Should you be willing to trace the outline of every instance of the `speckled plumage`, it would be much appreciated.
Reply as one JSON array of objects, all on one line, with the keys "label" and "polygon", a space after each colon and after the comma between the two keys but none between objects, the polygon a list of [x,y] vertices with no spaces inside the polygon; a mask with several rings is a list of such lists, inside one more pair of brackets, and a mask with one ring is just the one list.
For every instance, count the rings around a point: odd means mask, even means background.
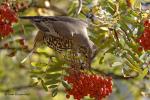
[{"label": "speckled plumage", "polygon": [[[41,32],[38,34],[44,34],[42,35],[37,35],[39,36],[43,36],[42,38],[42,42],[43,40],[45,44],[51,48],[59,52],[70,49],[71,50],[72,50],[77,54],[79,53],[86,58],[86,61],[84,62],[88,63],[88,67],[90,66],[91,62],[91,61],[94,57],[96,52],[96,47],[93,42],[89,39],[87,32],[87,28],[88,26],[86,22],[82,20],[65,16],[25,16],[19,18],[25,19],[29,19]],[[41,37],[37,37],[37,43],[39,38]]]}]

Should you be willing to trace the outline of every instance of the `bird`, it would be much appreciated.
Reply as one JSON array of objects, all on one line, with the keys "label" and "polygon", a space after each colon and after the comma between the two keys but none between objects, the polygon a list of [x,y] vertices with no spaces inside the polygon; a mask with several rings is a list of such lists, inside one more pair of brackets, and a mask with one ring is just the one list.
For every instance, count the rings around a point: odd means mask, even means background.
[{"label": "bird", "polygon": [[82,63],[84,62],[84,66],[81,64],[82,66],[79,67],[87,67],[89,68],[91,67],[91,63],[94,57],[96,56],[97,52],[97,47],[89,38],[87,29],[88,27],[88,23],[85,21],[80,19],[67,16],[20,16],[21,19],[27,19],[31,21],[38,29],[40,31],[38,31],[34,41],[35,41],[34,47],[40,46],[41,44],[45,44],[49,47],[58,52],[60,52],[68,50],[72,52],[74,56],[78,56],[83,57],[85,61],[82,60],[80,63]]}]

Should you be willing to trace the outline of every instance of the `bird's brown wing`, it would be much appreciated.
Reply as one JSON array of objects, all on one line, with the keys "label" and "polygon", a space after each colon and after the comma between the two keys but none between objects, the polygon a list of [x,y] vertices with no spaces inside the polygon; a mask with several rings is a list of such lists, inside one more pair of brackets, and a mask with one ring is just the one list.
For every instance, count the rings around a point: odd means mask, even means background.
[{"label": "bird's brown wing", "polygon": [[79,31],[83,29],[81,28],[86,28],[87,26],[86,22],[82,21],[82,20],[69,17],[63,16],[26,16],[22,17],[19,17],[25,19],[30,19],[37,28],[47,34],[53,35],[53,36],[57,37],[61,37],[72,38],[74,34],[76,34],[80,33]]},{"label": "bird's brown wing", "polygon": [[53,22],[52,23],[53,27],[56,33],[58,33],[60,36],[61,37],[69,39],[73,38],[73,37],[77,32],[77,30],[73,24],[67,22],[59,21],[55,21]]},{"label": "bird's brown wing", "polygon": [[[57,37],[59,37],[58,33],[56,33],[53,27],[53,24],[52,26],[50,19],[49,21],[49,17],[50,17],[52,16],[47,17],[45,16],[22,16],[19,18],[24,19],[28,19],[41,31],[46,34],[51,35]],[[51,20],[54,21],[54,19]]]}]

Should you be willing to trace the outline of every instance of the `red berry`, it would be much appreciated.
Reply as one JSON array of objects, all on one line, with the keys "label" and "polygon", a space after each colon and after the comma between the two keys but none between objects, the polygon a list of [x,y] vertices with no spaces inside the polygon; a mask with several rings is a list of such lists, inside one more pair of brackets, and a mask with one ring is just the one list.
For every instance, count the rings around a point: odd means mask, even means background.
[{"label": "red berry", "polygon": [[70,97],[70,95],[66,95],[66,98],[69,99]]},{"label": "red berry", "polygon": [[7,43],[5,43],[4,46],[4,48],[9,48],[9,44]]},{"label": "red berry", "polygon": [[144,26],[147,27],[145,26],[150,26],[150,19],[144,21]]},{"label": "red berry", "polygon": [[66,90],[66,91],[69,96],[66,96],[69,98],[70,95],[73,95],[75,99],[80,100],[85,96],[89,95],[92,99],[93,98],[100,100],[111,93],[112,91],[112,78],[108,77],[109,78],[96,75],[91,75],[81,72],[74,72],[72,71],[69,75],[69,76],[64,77],[65,81],[66,81],[70,84],[72,85],[72,89],[68,90]]},{"label": "red berry", "polygon": [[[146,20],[144,23],[144,28],[145,26],[143,34],[139,37],[138,41],[141,46],[140,48],[139,46],[139,50],[141,50],[143,48],[145,50],[150,50],[150,38],[149,40],[150,36],[150,19]],[[141,49],[141,47],[142,47],[142,48]]]},{"label": "red berry", "polygon": [[17,21],[17,17],[16,13],[12,10],[8,3],[2,3],[0,6],[0,36],[6,36],[13,32],[12,25],[12,23],[16,23]]},{"label": "red berry", "polygon": [[18,40],[20,44],[20,45],[24,46],[24,39],[20,39]]}]

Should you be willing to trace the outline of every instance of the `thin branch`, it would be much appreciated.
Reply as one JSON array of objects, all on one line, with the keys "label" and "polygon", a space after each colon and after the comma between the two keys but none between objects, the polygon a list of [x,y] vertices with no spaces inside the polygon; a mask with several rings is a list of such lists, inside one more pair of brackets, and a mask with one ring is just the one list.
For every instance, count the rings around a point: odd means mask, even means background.
[{"label": "thin branch", "polygon": [[114,35],[117,42],[119,43],[119,42],[118,31],[117,33],[116,29],[114,29]]},{"label": "thin branch", "polygon": [[12,90],[19,91],[20,90],[30,88],[35,86],[31,85],[25,85],[23,86],[17,86],[6,89],[2,90],[0,90],[0,92],[4,92],[4,93],[8,92]]},{"label": "thin branch", "polygon": [[[137,75],[133,76],[125,77],[122,75],[117,75],[113,73],[106,73],[103,71],[98,69],[92,68],[92,70],[103,75],[110,76],[114,79],[123,80],[128,80],[133,79],[137,77],[139,76]],[[147,76],[145,76],[144,79],[149,79],[149,77]]]},{"label": "thin branch", "polygon": [[79,5],[78,6],[76,14],[77,12],[77,15],[81,12],[82,8],[82,0],[78,0]]},{"label": "thin branch", "polygon": [[[92,69],[96,72],[101,73],[101,74],[106,76],[110,76],[114,79],[123,80],[128,80],[136,78],[138,76],[125,77],[121,75],[116,75],[112,73],[109,73],[107,74],[102,71],[97,69]],[[29,88],[32,88],[43,89],[39,87],[35,87],[37,86],[32,84],[27,84],[29,85],[17,86],[6,89],[0,90],[0,92],[6,93],[12,90],[17,91]],[[65,90],[60,89],[59,91],[63,92]],[[144,77],[144,79],[150,79],[148,77]]]},{"label": "thin branch", "polygon": [[[114,79],[118,79],[122,80],[127,79],[132,79],[137,77],[138,76],[125,77],[121,75],[117,75],[113,73],[105,73],[105,72],[98,69],[92,68],[92,70],[98,73],[108,76],[110,76]],[[0,50],[14,50],[23,51],[29,53],[32,51],[30,50],[26,49],[28,50],[24,50],[21,48],[4,48],[0,47]],[[52,56],[45,53],[35,52],[33,53],[41,55],[42,54],[46,56],[47,57],[48,57]],[[144,79],[149,79],[149,77],[147,76],[145,76]]]},{"label": "thin branch", "polygon": [[[13,50],[22,51],[28,53],[32,52],[30,51],[32,50],[20,48],[11,47],[7,48],[0,47],[0,50]],[[42,53],[34,51],[34,52],[32,53],[41,55],[42,54],[46,56],[47,57],[52,56],[47,54],[48,53],[43,53],[42,51]]]}]

